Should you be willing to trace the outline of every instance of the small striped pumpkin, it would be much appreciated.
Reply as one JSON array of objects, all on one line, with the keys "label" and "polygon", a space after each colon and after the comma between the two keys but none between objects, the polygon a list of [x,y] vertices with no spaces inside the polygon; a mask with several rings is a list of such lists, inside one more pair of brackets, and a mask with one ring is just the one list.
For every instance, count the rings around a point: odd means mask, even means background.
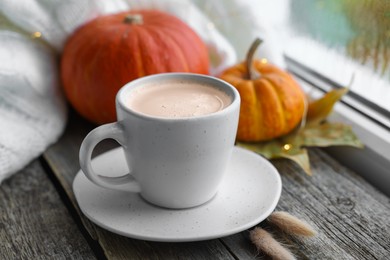
[{"label": "small striped pumpkin", "polygon": [[265,59],[255,60],[252,61],[254,52],[261,41],[256,40],[250,49],[247,56],[247,60],[232,67],[224,71],[219,77],[235,86],[240,94],[241,100],[240,114],[237,139],[241,141],[264,141],[276,138],[291,132],[298,124],[302,118],[304,111],[306,97],[299,85],[289,73],[269,63]]}]

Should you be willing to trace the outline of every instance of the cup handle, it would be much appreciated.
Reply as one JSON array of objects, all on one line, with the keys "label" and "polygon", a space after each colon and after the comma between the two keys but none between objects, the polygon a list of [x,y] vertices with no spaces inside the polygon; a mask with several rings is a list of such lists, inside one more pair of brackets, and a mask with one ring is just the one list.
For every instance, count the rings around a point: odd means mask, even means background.
[{"label": "cup handle", "polygon": [[96,145],[100,142],[105,139],[113,139],[117,141],[120,145],[124,146],[124,135],[122,126],[117,122],[102,125],[94,129],[86,136],[81,145],[79,155],[79,160],[81,169],[88,179],[97,185],[106,188],[117,190],[124,190],[132,192],[140,192],[140,187],[138,183],[131,174],[126,174],[122,176],[116,177],[108,177],[99,175],[94,171],[92,167],[91,160],[92,153]]}]

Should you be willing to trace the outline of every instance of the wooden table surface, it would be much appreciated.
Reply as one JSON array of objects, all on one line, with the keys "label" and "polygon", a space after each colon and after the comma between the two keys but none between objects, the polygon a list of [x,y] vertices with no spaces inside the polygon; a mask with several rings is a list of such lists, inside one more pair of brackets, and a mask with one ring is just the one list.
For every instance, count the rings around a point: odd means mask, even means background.
[{"label": "wooden table surface", "polygon": [[[261,252],[259,253],[249,239],[247,230],[237,234],[222,238],[198,242],[174,243],[150,242],[123,237],[102,229],[91,222],[80,212],[71,187],[74,178],[79,169],[78,152],[81,141],[94,126],[71,112],[67,128],[63,136],[42,155],[16,174],[2,183],[0,187],[0,242],[0,259],[192,259],[268,259]],[[319,149],[310,149],[310,154],[313,176],[306,176],[304,172],[292,162],[285,160],[272,161],[281,174],[283,185],[281,198],[276,209],[288,212],[310,223],[318,232],[317,237],[301,239],[287,235],[264,222],[259,224],[271,232],[288,246],[298,259],[390,259],[390,199],[369,184],[358,175],[346,168]],[[96,155],[114,147],[111,142],[102,142],[96,149]]]}]

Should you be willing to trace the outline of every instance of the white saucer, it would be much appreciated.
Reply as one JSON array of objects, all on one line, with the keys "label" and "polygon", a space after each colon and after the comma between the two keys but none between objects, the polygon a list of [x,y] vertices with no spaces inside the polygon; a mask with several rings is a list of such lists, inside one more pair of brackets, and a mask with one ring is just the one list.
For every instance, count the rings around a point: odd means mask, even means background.
[{"label": "white saucer", "polygon": [[[174,210],[158,207],[148,203],[137,194],[119,191],[115,191],[99,187],[89,181],[80,170],[73,181],[73,189],[79,205],[83,213],[92,221],[98,225],[112,232],[128,237],[145,240],[171,242],[197,241],[211,239],[230,235],[247,229],[254,226],[270,215],[276,206],[281,194],[281,179],[278,172],[271,163],[262,157],[250,151],[235,147],[227,173],[217,195],[210,201],[198,207],[180,210]],[[92,160],[93,166],[97,173],[104,175],[120,175],[128,172],[122,148],[117,148],[99,156]]]}]

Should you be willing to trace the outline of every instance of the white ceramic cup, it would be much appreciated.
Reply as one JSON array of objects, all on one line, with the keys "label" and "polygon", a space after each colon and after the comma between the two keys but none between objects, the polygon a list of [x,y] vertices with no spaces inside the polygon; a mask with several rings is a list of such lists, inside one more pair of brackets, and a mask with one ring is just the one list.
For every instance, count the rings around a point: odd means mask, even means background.
[{"label": "white ceramic cup", "polygon": [[[129,192],[138,192],[147,201],[158,206],[170,208],[184,208],[193,207],[205,203],[214,197],[222,180],[233,150],[238,123],[240,103],[240,97],[238,91],[228,83],[213,77],[202,75],[186,73],[164,73],[145,77],[135,80],[127,84],[117,93],[116,100],[117,122],[100,126],[91,131],[82,142],[79,156],[81,169],[88,179],[100,186],[111,189],[123,189],[123,184]],[[126,106],[126,99],[131,91],[146,84],[157,83],[172,79],[192,81],[209,85],[221,90],[231,97],[231,104],[222,110],[206,115],[183,118],[165,118],[149,116],[132,110]],[[91,156],[94,148],[101,140],[110,138],[114,139],[123,147],[130,173],[119,177],[109,177],[100,175],[94,172],[91,163]]]}]

